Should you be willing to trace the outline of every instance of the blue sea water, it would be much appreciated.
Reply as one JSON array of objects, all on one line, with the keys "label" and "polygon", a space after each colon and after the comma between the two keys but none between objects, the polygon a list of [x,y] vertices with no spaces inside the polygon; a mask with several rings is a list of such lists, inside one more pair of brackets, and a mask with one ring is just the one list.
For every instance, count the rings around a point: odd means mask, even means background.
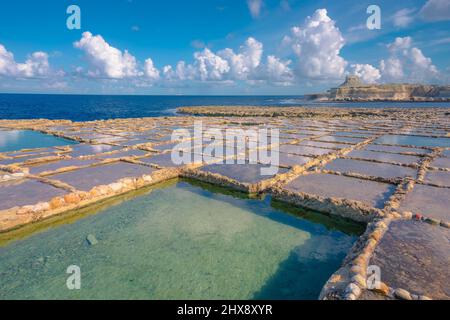
[{"label": "blue sea water", "polygon": [[450,103],[389,103],[383,102],[361,103],[344,102],[340,103],[315,103],[303,100],[303,96],[125,96],[111,95],[107,96],[93,95],[68,95],[12,94],[0,94],[0,119],[34,119],[38,118],[55,119],[68,119],[74,121],[85,121],[116,118],[171,116],[176,115],[176,108],[183,106],[232,105],[289,106],[310,105],[318,107],[325,106],[350,107],[369,107],[377,108],[389,106],[410,108],[419,107],[450,107]]}]

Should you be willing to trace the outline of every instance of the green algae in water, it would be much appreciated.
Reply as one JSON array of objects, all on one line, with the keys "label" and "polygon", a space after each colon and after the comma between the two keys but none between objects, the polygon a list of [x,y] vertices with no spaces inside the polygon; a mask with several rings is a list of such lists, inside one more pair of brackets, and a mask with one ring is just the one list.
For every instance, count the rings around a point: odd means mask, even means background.
[{"label": "green algae in water", "polygon": [[24,149],[40,148],[49,147],[69,145],[75,144],[76,142],[59,137],[54,136],[35,131],[29,130],[0,130],[0,152],[9,152]]},{"label": "green algae in water", "polygon": [[[337,268],[356,239],[355,226],[341,232],[341,225],[335,227],[312,222],[293,214],[288,214],[270,205],[270,198],[263,200],[238,198],[228,194],[222,194],[182,181],[163,188],[156,189],[149,193],[101,210],[100,214],[88,215],[74,222],[46,230],[0,248],[0,299],[316,299],[324,283]],[[67,277],[66,270],[71,265],[78,265],[81,269],[81,290],[68,290],[66,286]],[[95,246],[90,245],[85,238],[91,234],[99,241]]]}]

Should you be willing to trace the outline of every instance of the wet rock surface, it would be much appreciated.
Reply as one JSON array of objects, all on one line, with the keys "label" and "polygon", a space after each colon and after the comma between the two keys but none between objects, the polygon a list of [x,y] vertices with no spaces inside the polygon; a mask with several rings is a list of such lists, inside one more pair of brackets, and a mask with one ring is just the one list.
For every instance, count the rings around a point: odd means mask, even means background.
[{"label": "wet rock surface", "polygon": [[416,184],[413,190],[409,192],[401,203],[400,210],[403,211],[407,211],[446,221],[450,221],[450,188],[441,188],[432,186]]},{"label": "wet rock surface", "polygon": [[[381,275],[382,281],[386,282],[390,287],[403,289],[417,295],[425,295],[433,299],[450,299],[450,284],[448,280],[450,277],[450,269],[448,268],[450,261],[449,253],[450,251],[450,230],[442,227],[430,225],[420,221],[395,221],[390,224],[389,229],[380,242],[375,251],[370,263],[381,267]],[[405,296],[405,292],[400,290],[395,294]]]},{"label": "wet rock surface", "polygon": [[383,208],[385,203],[389,197],[393,194],[394,190],[393,186],[386,184],[365,180],[330,174],[307,174],[309,175],[302,176],[289,183],[286,187],[289,191],[290,190],[312,194],[327,198],[344,198],[363,202],[375,208]]}]

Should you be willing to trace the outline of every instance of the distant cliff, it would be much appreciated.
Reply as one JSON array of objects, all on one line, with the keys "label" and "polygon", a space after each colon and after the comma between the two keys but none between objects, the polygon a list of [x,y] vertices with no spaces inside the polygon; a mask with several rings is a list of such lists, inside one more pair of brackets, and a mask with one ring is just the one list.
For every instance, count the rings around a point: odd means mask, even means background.
[{"label": "distant cliff", "polygon": [[427,85],[419,84],[394,84],[370,85],[362,83],[358,76],[347,76],[345,82],[337,88],[330,89],[327,93],[305,95],[306,99],[324,101],[432,101],[436,102],[441,101],[450,101],[450,86]]}]

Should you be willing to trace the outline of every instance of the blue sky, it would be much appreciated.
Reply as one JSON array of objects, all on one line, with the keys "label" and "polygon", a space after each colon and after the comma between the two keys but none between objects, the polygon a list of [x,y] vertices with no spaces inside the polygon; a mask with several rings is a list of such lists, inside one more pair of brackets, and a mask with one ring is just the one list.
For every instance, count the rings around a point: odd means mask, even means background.
[{"label": "blue sky", "polygon": [[[358,74],[367,82],[410,82],[449,83],[450,64],[450,0],[361,1],[249,0],[203,0],[181,1],[112,0],[58,1],[45,0],[37,2],[17,0],[2,3],[0,13],[0,92],[82,93],[101,94],[297,94],[322,91],[343,81],[346,74]],[[66,26],[67,6],[77,4],[81,10],[81,30],[69,30]],[[381,10],[381,30],[369,30],[366,25],[367,6],[377,4]]]}]

